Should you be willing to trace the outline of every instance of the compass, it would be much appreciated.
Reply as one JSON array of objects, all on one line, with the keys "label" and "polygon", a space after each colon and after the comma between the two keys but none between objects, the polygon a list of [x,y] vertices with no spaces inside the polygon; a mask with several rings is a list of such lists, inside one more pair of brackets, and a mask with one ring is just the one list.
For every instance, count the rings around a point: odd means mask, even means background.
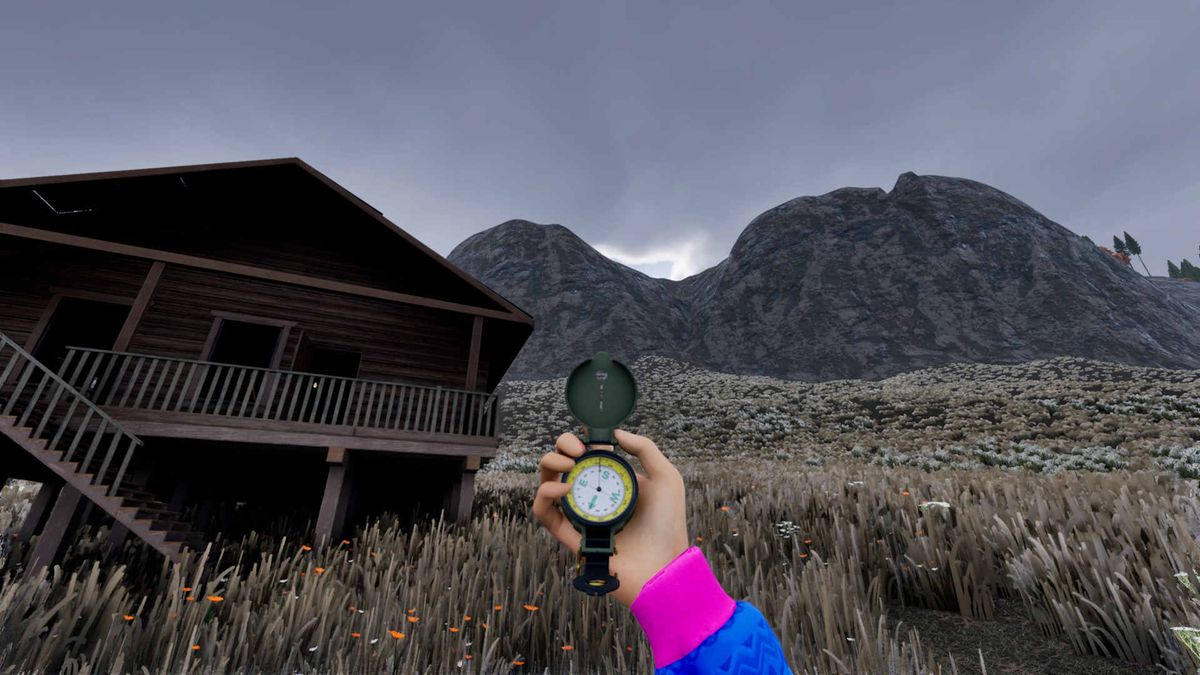
[{"label": "compass", "polygon": [[[637,397],[636,382],[628,368],[602,351],[577,366],[566,380],[566,400],[569,412],[585,426],[583,442],[587,448],[569,473],[563,475],[562,482],[571,482],[571,488],[561,500],[562,511],[582,537],[573,586],[588,595],[604,595],[617,589],[620,581],[609,571],[609,558],[616,553],[613,536],[623,528],[635,510],[638,492],[635,472],[629,462],[614,452],[618,445],[612,432],[633,410]],[[595,447],[604,444],[613,445],[613,450]]]}]

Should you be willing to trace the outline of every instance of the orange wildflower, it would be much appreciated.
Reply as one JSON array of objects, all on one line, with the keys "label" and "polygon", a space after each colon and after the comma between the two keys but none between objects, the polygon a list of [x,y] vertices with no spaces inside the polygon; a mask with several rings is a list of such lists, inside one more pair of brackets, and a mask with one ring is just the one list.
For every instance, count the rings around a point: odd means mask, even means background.
[{"label": "orange wildflower", "polygon": [[909,496],[910,494],[911,493],[907,490],[905,490],[901,492],[902,496]]},{"label": "orange wildflower", "polygon": [[502,606],[500,605],[494,605],[493,610],[496,611],[500,611],[502,608]]},{"label": "orange wildflower", "polygon": [[528,604],[524,604],[523,606],[526,610],[531,611],[536,611],[540,608],[537,606]]},{"label": "orange wildflower", "polygon": [[304,552],[312,551],[312,547],[306,544],[305,544],[301,546],[301,550]]},{"label": "orange wildflower", "polygon": [[470,660],[474,657],[470,654],[465,654],[464,657],[466,660]]},{"label": "orange wildflower", "polygon": [[341,542],[342,545],[349,545],[351,542],[349,540],[343,539]]},{"label": "orange wildflower", "polygon": [[473,618],[469,615],[464,615],[464,621],[471,621],[472,619]]},{"label": "orange wildflower", "polygon": [[194,601],[194,596],[193,596],[190,595],[185,598],[186,601]]},{"label": "orange wildflower", "polygon": [[573,650],[573,646],[571,645],[564,645],[560,648],[564,651],[568,651]]},{"label": "orange wildflower", "polygon": [[325,572],[325,568],[323,567],[316,567],[315,569],[314,567],[314,572],[319,575]]},{"label": "orange wildflower", "polygon": [[805,539],[804,542],[804,544],[811,544],[813,540],[809,539]]},{"label": "orange wildflower", "polygon": [[182,590],[184,592],[190,592],[194,589],[191,587],[183,587]]},{"label": "orange wildflower", "polygon": [[452,633],[456,633],[460,630],[456,627],[449,627],[449,631]]},{"label": "orange wildflower", "polygon": [[214,603],[218,603],[223,601],[225,599],[221,596],[217,595],[211,595],[206,598]]},{"label": "orange wildflower", "polygon": [[724,506],[724,505],[720,507],[720,510],[724,512],[728,512],[730,510],[728,506]]},{"label": "orange wildflower", "polygon": [[195,644],[191,646],[192,651],[196,651],[200,650],[200,646],[199,644]]},{"label": "orange wildflower", "polygon": [[404,633],[394,630],[389,630],[389,634],[396,639],[402,639],[406,636]]},{"label": "orange wildflower", "polygon": [[407,619],[410,623],[414,623],[418,622],[421,618],[414,616],[405,617],[407,618]]},{"label": "orange wildflower", "polygon": [[361,636],[362,635],[358,632],[352,632],[351,634],[352,638],[360,638]]},{"label": "orange wildflower", "polygon": [[130,622],[134,620],[135,617],[132,615],[124,615],[123,617],[126,622]]},{"label": "orange wildflower", "polygon": [[518,666],[521,666],[525,664],[525,661],[521,660],[515,660],[511,663]]},{"label": "orange wildflower", "polygon": [[800,552],[799,557],[803,559],[808,557],[808,554],[806,553],[801,553]]},{"label": "orange wildflower", "polygon": [[407,610],[406,609],[407,613],[411,614],[415,612],[416,610],[416,608],[412,608]]}]

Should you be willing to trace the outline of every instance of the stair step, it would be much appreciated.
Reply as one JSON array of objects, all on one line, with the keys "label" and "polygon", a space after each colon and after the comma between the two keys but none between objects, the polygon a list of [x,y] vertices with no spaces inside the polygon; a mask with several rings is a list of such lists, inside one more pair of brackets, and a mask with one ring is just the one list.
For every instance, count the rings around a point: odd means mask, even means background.
[{"label": "stair step", "polygon": [[167,534],[166,541],[178,541],[189,545],[195,542],[203,542],[203,534],[188,530],[173,530]]},{"label": "stair step", "polygon": [[190,530],[192,526],[190,522],[179,517],[161,517],[150,520],[150,528],[154,530],[166,530],[170,531],[181,530]]},{"label": "stair step", "polygon": [[145,490],[137,489],[128,489],[123,486],[117,489],[117,495],[133,500],[138,500],[146,502],[161,502],[157,495]]}]

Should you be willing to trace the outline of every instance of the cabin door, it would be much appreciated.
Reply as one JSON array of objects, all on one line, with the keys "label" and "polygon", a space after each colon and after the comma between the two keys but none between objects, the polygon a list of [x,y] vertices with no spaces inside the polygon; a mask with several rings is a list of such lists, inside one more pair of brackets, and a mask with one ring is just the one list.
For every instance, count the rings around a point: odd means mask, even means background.
[{"label": "cabin door", "polygon": [[236,416],[254,415],[263,401],[267,384],[274,375],[263,370],[276,367],[282,347],[284,328],[278,325],[218,318],[205,360],[215,365],[208,366],[202,385],[201,407],[194,412]]},{"label": "cabin door", "polygon": [[128,305],[73,297],[60,297],[46,326],[33,351],[33,356],[55,372],[59,371],[65,359],[68,346],[112,350],[131,309]]},{"label": "cabin door", "polygon": [[312,392],[294,416],[296,420],[338,425],[352,423],[347,417],[361,362],[361,353],[354,351],[334,348],[317,343],[305,335],[301,340],[294,364],[294,371],[329,376],[309,378],[306,383]]}]

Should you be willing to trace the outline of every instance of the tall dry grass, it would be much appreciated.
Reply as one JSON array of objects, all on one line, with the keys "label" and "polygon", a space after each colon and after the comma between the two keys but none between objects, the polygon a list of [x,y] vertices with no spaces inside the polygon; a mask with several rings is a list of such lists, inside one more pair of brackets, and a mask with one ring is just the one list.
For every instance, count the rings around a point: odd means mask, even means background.
[{"label": "tall dry grass", "polygon": [[[987,619],[998,597],[1022,597],[1046,633],[1060,636],[1076,650],[1180,672],[1191,666],[1171,627],[1200,626],[1200,604],[1176,574],[1200,568],[1200,548],[1187,527],[1197,508],[1182,481],[1162,473],[1028,475],[996,470],[934,472],[860,464],[814,467],[790,462],[684,464],[690,530],[729,594],[757,605],[781,639],[788,661],[798,673],[942,673],[916,633],[902,625],[890,632],[884,620],[887,603],[907,603]],[[188,672],[651,673],[653,656],[630,613],[610,599],[585,596],[570,588],[574,561],[528,514],[537,476],[501,473],[480,475],[474,520],[464,527],[428,520],[404,531],[388,520],[359,530],[349,543],[309,551],[302,541],[253,537],[210,552],[187,567],[164,568],[132,584],[121,567],[85,563],[26,582],[8,572],[0,584],[0,670],[22,672]]]}]

